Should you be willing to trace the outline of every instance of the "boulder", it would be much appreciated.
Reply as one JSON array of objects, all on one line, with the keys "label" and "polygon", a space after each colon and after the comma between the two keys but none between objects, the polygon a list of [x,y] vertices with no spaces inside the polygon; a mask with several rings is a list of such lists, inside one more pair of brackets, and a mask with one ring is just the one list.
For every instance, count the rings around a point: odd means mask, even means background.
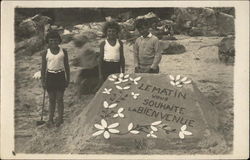
[{"label": "boulder", "polygon": [[234,48],[235,44],[235,37],[233,36],[229,36],[231,37],[226,37],[221,40],[221,41],[218,45],[219,50],[218,53],[219,59],[221,62],[228,63],[234,63],[235,53],[235,46]]},{"label": "boulder", "polygon": [[180,54],[185,52],[186,50],[184,46],[183,45],[176,42],[169,42],[161,41],[160,43],[160,47],[162,51],[163,56],[165,54]]},{"label": "boulder", "polygon": [[174,28],[176,33],[179,33],[188,34],[192,36],[196,36],[200,35],[205,36],[210,36],[227,35],[234,34],[234,17],[225,13],[219,12],[211,8],[175,8],[175,23],[176,23]]},{"label": "boulder", "polygon": [[77,124],[85,124],[83,125],[77,125],[73,132],[75,134],[68,139],[67,146],[71,146],[71,151],[75,153],[114,153],[139,154],[146,153],[150,154],[159,153],[168,153],[174,150],[180,154],[184,150],[186,154],[192,149],[198,151],[195,153],[201,153],[203,149],[218,145],[224,140],[215,137],[220,137],[217,111],[215,106],[204,97],[195,84],[190,78],[178,75],[150,74],[116,74],[109,77],[98,91],[93,99],[83,111],[72,123]]}]

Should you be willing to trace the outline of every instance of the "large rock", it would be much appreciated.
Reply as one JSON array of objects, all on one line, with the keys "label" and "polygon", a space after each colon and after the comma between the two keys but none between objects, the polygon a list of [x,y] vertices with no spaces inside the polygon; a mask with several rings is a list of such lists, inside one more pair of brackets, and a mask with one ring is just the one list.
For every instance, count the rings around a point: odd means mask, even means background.
[{"label": "large rock", "polygon": [[176,42],[160,41],[160,47],[162,51],[163,56],[165,54],[180,54],[185,52],[186,50],[184,46],[183,45]]},{"label": "large rock", "polygon": [[221,137],[218,131],[218,115],[216,109],[202,94],[191,79],[183,76],[176,76],[144,74],[136,74],[126,75],[120,74],[118,75],[112,75],[108,78],[90,103],[78,117],[72,122],[78,124],[84,124],[76,126],[73,137],[69,138],[67,146],[70,146],[71,151],[75,153],[127,153],[125,154],[155,153],[160,150],[160,153],[168,153],[175,149],[175,153],[184,151],[187,153],[193,149],[197,149],[197,153],[203,149],[219,145],[223,139],[216,137]]},{"label": "large rock", "polygon": [[176,33],[184,33],[188,34],[192,36],[201,36],[199,35],[208,36],[225,35],[234,34],[234,17],[225,13],[220,13],[222,12],[215,11],[211,8],[175,8],[175,21],[176,23],[174,28]]},{"label": "large rock", "polygon": [[231,36],[232,37],[227,37],[223,38],[219,44],[218,43],[219,50],[218,52],[219,60],[225,63],[234,63],[235,51],[235,37]]}]

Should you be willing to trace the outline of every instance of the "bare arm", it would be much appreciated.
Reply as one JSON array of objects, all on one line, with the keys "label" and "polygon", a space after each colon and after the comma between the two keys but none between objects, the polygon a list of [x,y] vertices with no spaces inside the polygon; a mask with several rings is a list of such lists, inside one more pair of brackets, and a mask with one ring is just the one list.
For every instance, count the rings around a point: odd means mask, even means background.
[{"label": "bare arm", "polygon": [[70,70],[68,58],[68,54],[66,50],[64,49],[63,48],[64,56],[64,65],[66,74],[67,86],[69,84],[70,80]]},{"label": "bare arm", "polygon": [[159,45],[159,39],[157,38],[154,43],[154,47],[155,55],[153,62],[151,66],[152,69],[156,69],[160,62],[162,57]]},{"label": "bare arm", "polygon": [[42,52],[41,55],[42,59],[41,74],[41,81],[44,88],[45,88],[46,74],[47,63],[46,58],[46,50]]},{"label": "bare arm", "polygon": [[102,67],[104,55],[104,49],[105,41],[103,41],[100,45],[100,52],[98,60],[98,65],[99,75],[99,79],[102,80],[103,80],[103,72]]},{"label": "bare arm", "polygon": [[121,55],[120,60],[122,73],[126,72],[125,71],[125,60],[124,53],[123,44],[120,40],[120,46],[121,44],[120,51],[120,57]]}]

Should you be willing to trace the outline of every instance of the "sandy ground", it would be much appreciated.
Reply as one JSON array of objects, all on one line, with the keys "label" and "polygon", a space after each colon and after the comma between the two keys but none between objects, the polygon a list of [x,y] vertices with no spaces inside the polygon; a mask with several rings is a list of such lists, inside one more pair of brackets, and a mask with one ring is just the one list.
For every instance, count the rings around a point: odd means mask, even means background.
[{"label": "sandy ground", "polygon": [[[40,119],[43,91],[41,87],[40,81],[32,79],[33,74],[40,69],[41,61],[39,53],[37,53],[32,56],[16,56],[15,85],[16,85],[15,106],[15,151],[19,153],[80,153],[83,151],[72,151],[67,143],[69,135],[78,136],[73,134],[72,130],[85,124],[71,124],[74,120],[84,109],[86,105],[90,102],[94,95],[84,95],[80,97],[75,96],[76,92],[74,84],[70,84],[69,88],[66,90],[64,98],[65,104],[65,122],[62,127],[49,129],[43,126],[37,127],[35,122]],[[224,137],[225,141],[225,145],[218,145],[217,148],[209,148],[203,151],[194,151],[191,153],[227,153],[233,150],[233,69],[234,69],[233,65],[226,65],[220,62],[218,58],[218,46],[211,46],[203,48],[198,51],[198,48],[205,45],[216,44],[223,38],[219,37],[190,37],[181,35],[177,35],[177,42],[183,44],[186,48],[186,52],[182,54],[168,55],[163,56],[160,66],[160,72],[163,73],[176,75],[178,74],[185,75],[193,79],[203,94],[207,97],[209,101],[218,106],[219,118],[220,126],[219,131]],[[130,73],[133,72],[133,65],[132,46],[125,45],[126,72]],[[72,59],[75,55],[72,43],[64,44],[62,46],[69,49],[69,59]],[[48,118],[48,98],[46,95],[45,120]],[[161,151],[155,151],[155,153],[166,153]],[[101,153],[106,153],[106,151],[102,151]],[[180,153],[185,153],[185,151],[181,151]],[[117,150],[119,154],[119,147]]]}]

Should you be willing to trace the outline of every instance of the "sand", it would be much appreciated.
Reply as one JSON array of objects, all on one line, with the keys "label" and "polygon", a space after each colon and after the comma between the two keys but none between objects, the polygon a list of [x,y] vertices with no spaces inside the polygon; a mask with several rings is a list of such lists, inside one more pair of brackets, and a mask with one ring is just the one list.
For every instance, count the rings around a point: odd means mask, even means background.
[{"label": "sand", "polygon": [[[109,150],[98,151],[97,147],[95,151],[90,149],[80,150],[75,148],[70,141],[75,136],[79,144],[83,141],[81,135],[75,135],[73,131],[80,130],[85,125],[81,123],[81,116],[84,109],[95,95],[83,95],[77,98],[75,86],[72,82],[67,89],[64,96],[65,112],[65,122],[62,127],[49,129],[44,126],[36,127],[36,121],[40,119],[43,91],[41,87],[40,81],[32,79],[33,74],[40,70],[41,60],[38,52],[31,56],[16,56],[15,81],[16,88],[15,103],[15,149],[16,153],[122,153],[122,151],[111,146]],[[170,55],[164,55],[160,65],[160,72],[174,75],[179,74],[191,77],[201,91],[208,99],[212,103],[217,105],[220,117],[219,122],[219,132],[224,136],[214,138],[223,138],[223,143],[207,148],[200,150],[193,150],[177,151],[169,149],[167,150],[151,150],[146,153],[158,154],[171,153],[179,154],[194,153],[230,153],[233,149],[233,91],[233,72],[234,66],[221,63],[218,58],[218,48],[216,45],[223,37],[192,37],[181,35],[177,35],[177,42],[185,46],[187,51],[182,54]],[[126,73],[133,73],[133,60],[132,47],[126,44],[124,48],[126,63]],[[72,41],[67,44],[61,45],[69,50],[69,59],[73,59],[75,55]],[[46,95],[45,120],[48,120],[48,98]],[[198,50],[199,46],[212,45],[204,48]]]}]

